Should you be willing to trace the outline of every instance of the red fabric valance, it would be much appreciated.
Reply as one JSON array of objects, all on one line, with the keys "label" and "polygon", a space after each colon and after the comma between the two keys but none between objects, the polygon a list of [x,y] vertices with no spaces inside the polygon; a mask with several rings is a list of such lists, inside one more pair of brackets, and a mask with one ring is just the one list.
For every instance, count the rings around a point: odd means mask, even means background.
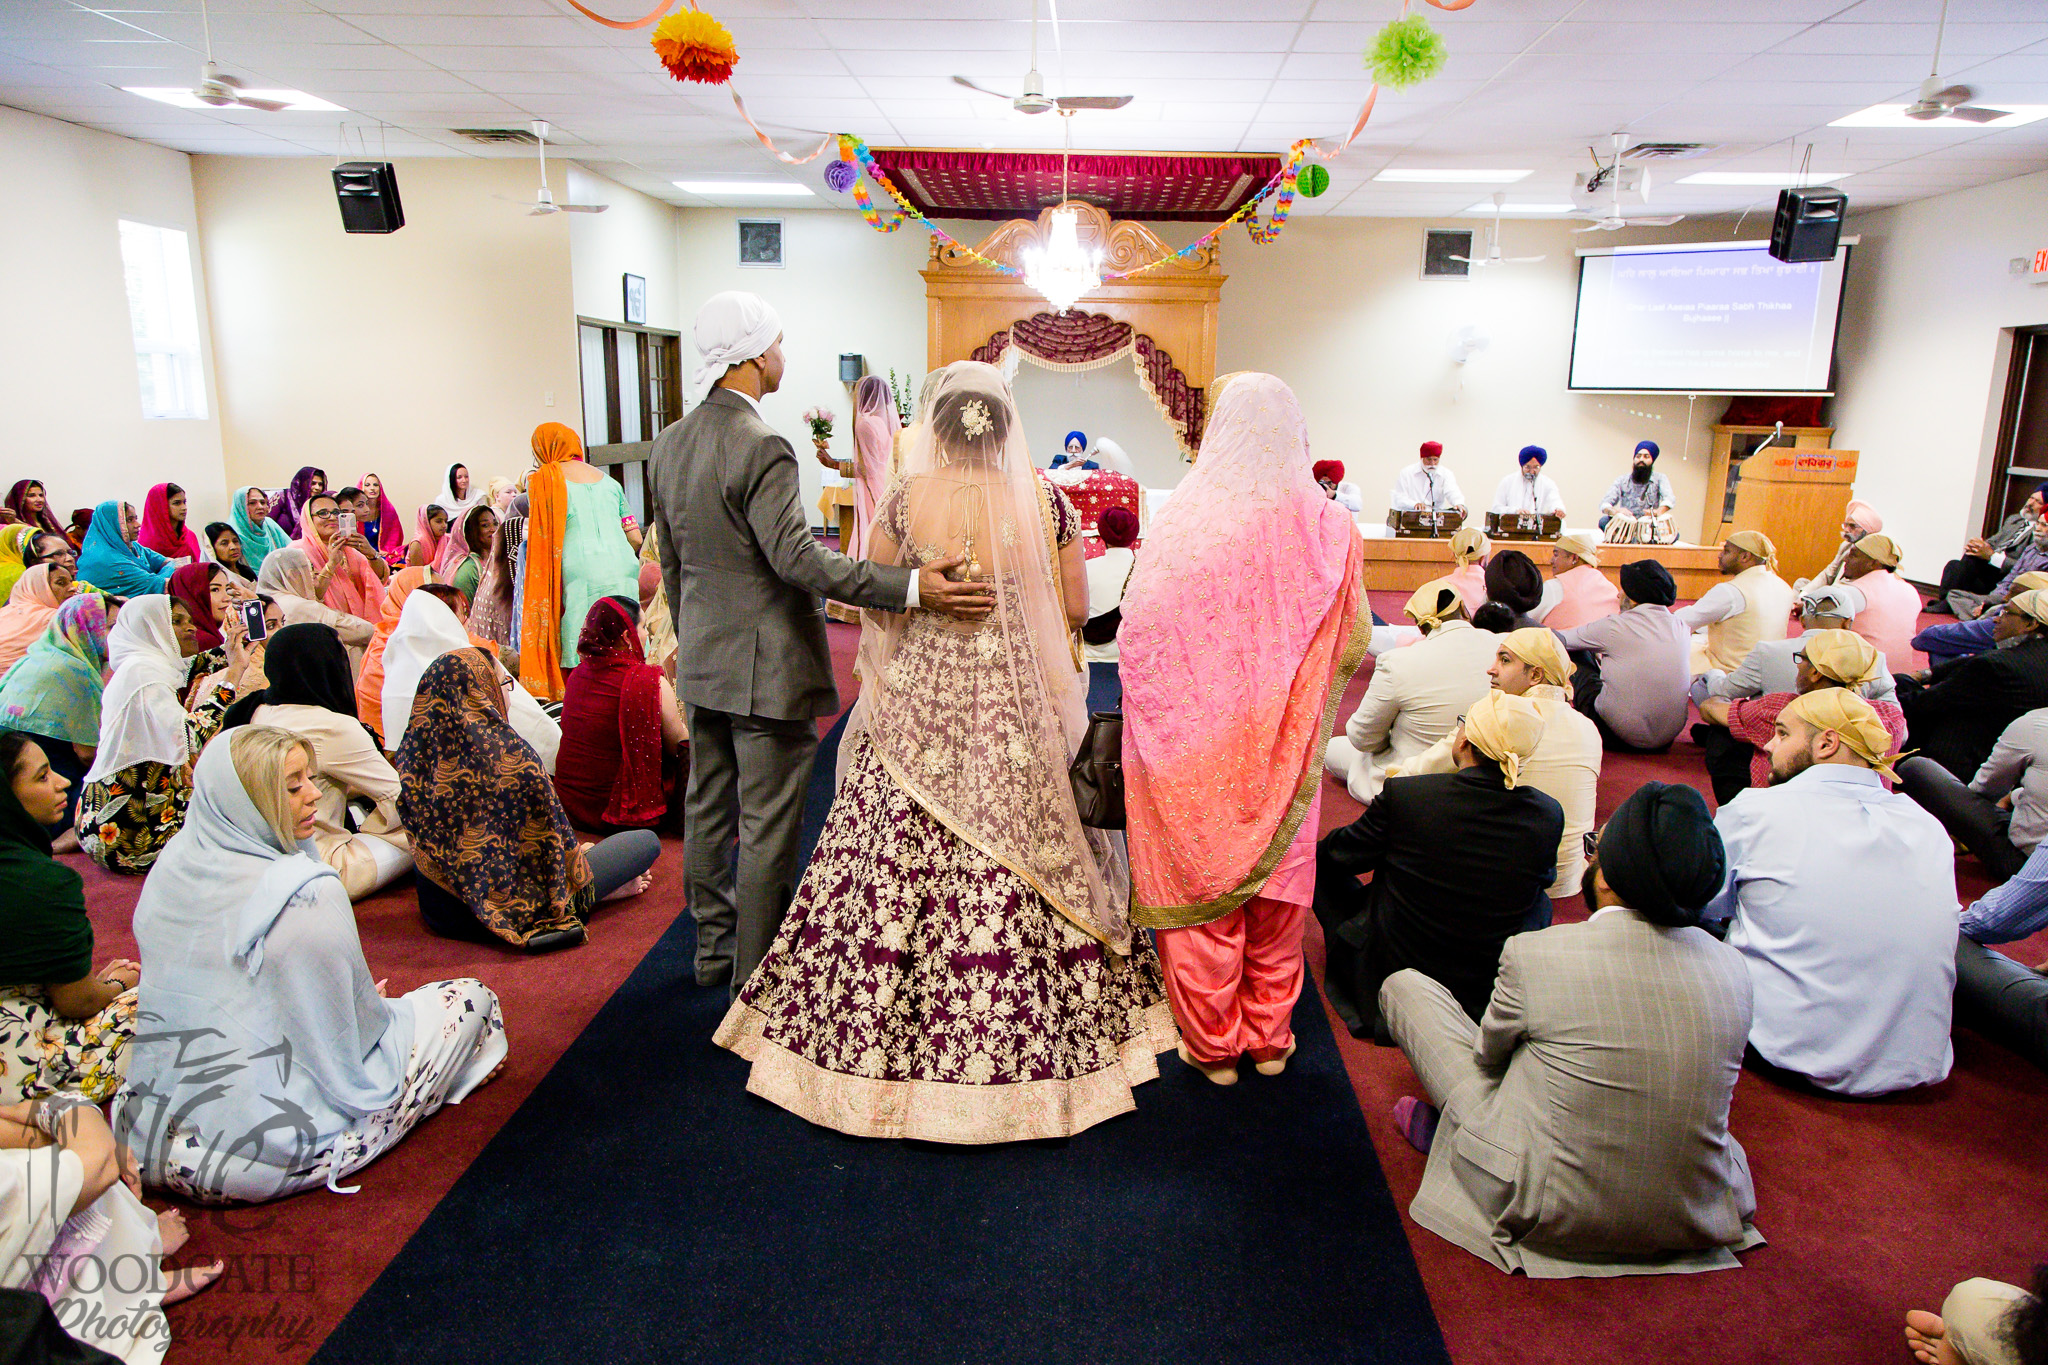
[{"label": "red fabric valance", "polygon": [[992,220],[1036,216],[1040,209],[1065,193],[1105,208],[1114,218],[1205,222],[1229,216],[1279,172],[1283,158],[1271,154],[1191,155],[1073,154],[1064,177],[1060,153],[870,148],[874,160],[918,209],[929,217]]}]

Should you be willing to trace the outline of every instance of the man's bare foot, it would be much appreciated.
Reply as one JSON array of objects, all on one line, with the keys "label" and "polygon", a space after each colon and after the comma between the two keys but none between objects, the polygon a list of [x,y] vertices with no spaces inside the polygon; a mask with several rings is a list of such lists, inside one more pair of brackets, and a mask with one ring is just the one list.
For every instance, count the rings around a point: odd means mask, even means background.
[{"label": "man's bare foot", "polygon": [[650,888],[652,883],[652,875],[650,871],[627,883],[602,899],[607,902],[615,900],[625,899],[640,895]]},{"label": "man's bare foot", "polygon": [[171,1272],[168,1277],[169,1286],[162,1303],[167,1306],[189,1299],[214,1283],[224,1273],[224,1262],[216,1258],[210,1265],[184,1268]]},{"label": "man's bare foot", "polygon": [[157,1214],[162,1253],[166,1257],[175,1255],[189,1241],[190,1233],[180,1210],[170,1209]]},{"label": "man's bare foot", "polygon": [[1962,1365],[1960,1358],[1947,1339],[1945,1323],[1939,1315],[1922,1310],[1910,1310],[1906,1315],[1905,1335],[1914,1357],[1925,1365]]},{"label": "man's bare foot", "polygon": [[51,841],[51,851],[53,855],[60,855],[79,852],[82,846],[75,830],[68,828]]}]

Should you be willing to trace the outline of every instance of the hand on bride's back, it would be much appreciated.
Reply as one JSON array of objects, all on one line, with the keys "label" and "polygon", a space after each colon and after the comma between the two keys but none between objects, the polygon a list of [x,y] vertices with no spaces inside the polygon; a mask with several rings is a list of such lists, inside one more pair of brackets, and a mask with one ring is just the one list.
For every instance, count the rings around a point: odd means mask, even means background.
[{"label": "hand on bride's back", "polygon": [[961,565],[966,557],[954,555],[924,565],[919,571],[919,604],[923,608],[965,620],[981,620],[990,614],[994,604],[993,587],[987,582],[953,581],[946,572]]}]

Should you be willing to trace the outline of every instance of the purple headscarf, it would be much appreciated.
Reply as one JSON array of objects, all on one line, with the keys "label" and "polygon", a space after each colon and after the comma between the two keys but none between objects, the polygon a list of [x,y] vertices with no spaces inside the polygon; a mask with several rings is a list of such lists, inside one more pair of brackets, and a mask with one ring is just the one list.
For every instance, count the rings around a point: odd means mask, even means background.
[{"label": "purple headscarf", "polygon": [[311,484],[316,477],[325,485],[326,477],[323,470],[309,466],[301,468],[287,487],[272,500],[270,516],[286,533],[290,538],[297,539],[302,536],[299,515],[300,509],[311,495]]}]

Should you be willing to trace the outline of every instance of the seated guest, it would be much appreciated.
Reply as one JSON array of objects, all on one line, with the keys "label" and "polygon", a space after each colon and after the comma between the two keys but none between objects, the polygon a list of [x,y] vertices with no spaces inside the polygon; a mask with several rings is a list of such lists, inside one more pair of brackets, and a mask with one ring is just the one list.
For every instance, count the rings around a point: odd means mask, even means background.
[{"label": "seated guest", "polygon": [[472,600],[498,523],[497,512],[485,502],[479,502],[464,513],[455,532],[446,537],[435,567],[437,580],[451,585]]},{"label": "seated guest", "polygon": [[321,598],[329,607],[366,622],[374,622],[381,614],[385,582],[391,570],[358,530],[344,537],[340,532],[340,504],[334,496],[322,493],[308,499],[302,511],[302,534],[292,545],[305,553],[318,581],[325,584]]},{"label": "seated guest", "polygon": [[56,611],[49,626],[0,681],[0,727],[23,733],[39,745],[54,768],[69,784],[64,829],[51,831],[60,853],[78,851],[75,817],[86,771],[90,768],[99,742],[100,720],[108,657],[108,635],[115,610],[97,593],[77,593]]},{"label": "seated guest", "polygon": [[1552,552],[1552,575],[1533,614],[1548,629],[1565,631],[1619,611],[1617,588],[1600,572],[1598,543],[1585,533],[1571,532],[1560,535]]},{"label": "seated guest", "polygon": [[0,594],[10,593],[14,585],[26,571],[28,555],[36,533],[34,528],[26,524],[14,523],[0,530]]},{"label": "seated guest", "polygon": [[40,533],[63,535],[62,525],[51,508],[45,486],[40,480],[22,479],[13,484],[3,504],[21,522],[30,526]]},{"label": "seated guest", "polygon": [[179,698],[188,681],[186,661],[198,653],[194,624],[185,604],[160,594],[126,602],[106,638],[110,672],[102,702],[98,746],[84,778],[75,821],[81,847],[105,870],[128,874],[145,873],[183,822],[191,793],[191,762],[215,735],[235,697],[261,679],[261,652],[249,652],[239,630],[229,637],[228,674],[196,709],[188,711]]},{"label": "seated guest", "polygon": [[[485,558],[466,624],[473,638],[495,645],[499,658],[516,677],[518,668],[516,603],[519,580],[519,550],[523,543],[527,517],[508,513],[499,521],[492,537],[490,552]],[[657,585],[661,583],[658,562],[654,567],[653,577]]]},{"label": "seated guest", "polygon": [[2048,570],[2048,520],[2035,525],[2031,538],[2022,548],[1993,588],[1984,595],[1952,593],[1949,602],[1955,613],[1964,622],[1976,621],[2020,591],[2028,590],[2021,586],[2021,580],[2030,575],[2038,575]]},{"label": "seated guest", "polygon": [[[1713,669],[1694,682],[1692,696],[1697,703],[1711,696],[1732,700],[1797,690],[1797,661],[1801,653],[1803,636],[1818,630],[1846,630],[1865,604],[1861,590],[1850,584],[1824,586],[1810,581],[1800,592],[1794,610],[1802,625],[1802,635],[1759,642],[1738,669],[1726,674]],[[1869,700],[1895,700],[1896,687],[1888,659],[1880,651],[1871,679],[1857,690]]]},{"label": "seated guest", "polygon": [[187,664],[188,688],[180,695],[189,705],[193,695],[191,685],[216,672],[224,665],[226,656],[223,625],[232,615],[234,597],[228,585],[234,581],[218,564],[197,563],[182,566],[173,573],[168,585],[168,595],[175,601],[184,605],[192,619],[198,652]]},{"label": "seated guest", "polygon": [[2024,940],[2048,927],[2048,855],[2039,844],[2019,869],[1962,912],[1956,955],[1956,1020],[2010,1048],[2048,1071],[2048,976],[1988,947]]},{"label": "seated guest", "polygon": [[1921,1310],[1908,1311],[1906,1334],[1912,1353],[1921,1365],[2044,1365],[2048,1360],[2048,1266],[2035,1267],[2032,1293],[1992,1279],[1974,1278],[1954,1285],[1938,1315]]},{"label": "seated guest", "polygon": [[1857,588],[1865,598],[1864,610],[1858,614],[1851,628],[1871,642],[1897,668],[1904,670],[1921,668],[1927,659],[1912,647],[1922,603],[1917,590],[1894,572],[1901,556],[1890,536],[1875,534],[1864,537],[1851,549],[1844,562],[1843,581]]},{"label": "seated guest", "polygon": [[1898,698],[1919,753],[1943,766],[1960,781],[1970,781],[1991,753],[2004,729],[2025,712],[2048,705],[2048,591],[2030,591],[2015,597],[1997,619],[1994,651],[1958,659],[1918,673],[1898,675]]},{"label": "seated guest", "polygon": [[[1324,837],[1318,845],[1314,910],[1324,929],[1327,948],[1326,990],[1335,1011],[1357,1037],[1379,1032],[1379,986],[1393,972],[1412,967],[1442,984],[1470,1017],[1478,1019],[1492,993],[1501,946],[1512,933],[1549,923],[1543,891],[1552,880],[1565,816],[1555,800],[1522,782],[1522,765],[1534,752],[1545,729],[1541,711],[1528,699],[1490,691],[1468,705],[1453,746],[1457,772],[1400,778],[1386,784],[1357,821]],[[1374,874],[1368,886],[1356,880],[1364,871]]]},{"label": "seated guest", "polygon": [[1492,552],[1491,542],[1479,526],[1467,523],[1450,536],[1450,551],[1455,567],[1445,578],[1457,589],[1469,612],[1475,612],[1488,601],[1484,563]]},{"label": "seated guest", "polygon": [[1967,786],[1932,759],[1915,756],[1899,762],[1900,789],[1936,816],[1954,839],[1980,860],[1994,883],[2014,878],[2048,831],[2048,707],[2026,711],[2004,729],[1990,754]]},{"label": "seated guest", "polygon": [[1930,667],[1953,659],[1985,652],[1993,647],[1997,618],[2003,612],[2005,602],[2022,592],[2048,589],[2048,569],[2037,569],[2017,574],[2011,580],[2011,591],[1988,603],[1982,614],[1969,619],[1932,625],[1920,631],[1911,641],[1914,649],[1926,655]]},{"label": "seated guest", "polygon": [[[1553,898],[1579,894],[1585,862],[1585,836],[1592,830],[1602,755],[1602,739],[1594,723],[1572,708],[1570,680],[1573,668],[1555,634],[1545,629],[1513,630],[1498,641],[1496,657],[1488,672],[1494,688],[1509,695],[1525,697],[1537,706],[1545,722],[1541,740],[1520,770],[1524,783],[1556,799],[1565,814],[1564,832],[1558,847],[1555,879],[1547,892]],[[1387,778],[1456,771],[1451,735],[1426,752],[1388,769]]]},{"label": "seated guest", "polygon": [[439,559],[450,530],[450,512],[437,504],[429,503],[421,507],[416,514],[417,538],[408,545],[404,561],[407,566],[433,566]]},{"label": "seated guest", "polygon": [[1687,1272],[1735,1267],[1734,1253],[1763,1242],[1752,1225],[1756,1206],[1746,1153],[1729,1129],[1729,1109],[1751,1023],[1751,986],[1740,955],[1698,928],[1700,909],[1718,892],[1724,872],[1724,851],[1700,795],[1690,787],[1651,782],[1628,797],[1603,829],[1586,896],[1593,919],[1507,938],[1490,1004],[1476,1026],[1451,991],[1417,970],[1396,971],[1380,988],[1380,1009],[1430,1097],[1396,1104],[1396,1126],[1430,1158],[1411,1212],[1417,1223],[1505,1271],[1541,1278]]},{"label": "seated guest", "polygon": [[1893,739],[1870,704],[1842,687],[1806,692],[1780,712],[1769,748],[1772,786],[1742,793],[1715,817],[1727,853],[1728,881],[1703,918],[1727,923],[1725,941],[1744,955],[1755,992],[1750,1045],[1764,1061],[1839,1095],[1877,1095],[1942,1080],[1952,1065],[1950,1037],[1958,914],[1952,849],[1940,823],[1905,796],[1885,791],[1880,780]]},{"label": "seated guest", "polygon": [[1460,714],[1489,691],[1487,671],[1495,656],[1495,638],[1472,629],[1461,597],[1446,580],[1438,579],[1420,587],[1403,609],[1424,635],[1415,644],[1380,655],[1362,703],[1346,723],[1345,733],[1327,742],[1325,769],[1361,801],[1369,801],[1379,789],[1385,765],[1414,757],[1453,731]]},{"label": "seated guest", "polygon": [[377,549],[380,556],[395,567],[403,563],[405,548],[404,525],[395,505],[391,501],[378,473],[366,473],[358,481],[362,510],[359,529]]},{"label": "seated guest", "polygon": [[1542,472],[1549,458],[1546,449],[1530,444],[1522,448],[1517,457],[1518,470],[1503,477],[1498,485],[1490,510],[1498,514],[1520,513],[1564,516],[1565,508],[1556,483]]},{"label": "seated guest", "polygon": [[[360,719],[381,737],[383,733],[382,698],[385,673],[383,658],[390,637],[398,625],[404,603],[416,588],[433,580],[431,567],[414,566],[395,571],[388,585],[382,618],[364,651],[361,665],[356,676],[357,713]],[[386,746],[387,752],[395,747],[395,743]]]},{"label": "seated guest", "polygon": [[[1770,785],[1772,769],[1766,750],[1775,735],[1777,716],[1798,696],[1824,688],[1847,688],[1861,694],[1881,668],[1881,658],[1865,639],[1847,630],[1819,630],[1800,636],[1794,690],[1738,699],[1707,698],[1698,705],[1704,725],[1724,727],[1730,742],[1719,752],[1696,733],[1695,738],[1708,753],[1708,769],[1718,804],[1726,805],[1743,789]],[[1886,754],[1899,752],[1908,736],[1905,718],[1895,700],[1885,699],[1870,703],[1892,740]]]},{"label": "seated guest", "polygon": [[1097,522],[1097,532],[1105,552],[1085,564],[1088,599],[1088,621],[1083,630],[1086,658],[1091,662],[1116,662],[1119,657],[1117,641],[1123,595],[1135,568],[1135,546],[1139,528],[1138,517],[1127,508],[1113,507],[1104,510]]},{"label": "seated guest", "polygon": [[[509,943],[536,952],[581,944],[592,908],[607,897],[643,892],[660,849],[658,837],[643,828],[615,834],[596,845],[579,845],[541,759],[507,721],[505,677],[495,660],[478,649],[460,649],[434,659],[422,676],[395,764],[401,776],[400,813],[413,842],[421,912],[428,928],[439,935]],[[407,609],[433,598],[420,592]]]},{"label": "seated guest", "polygon": [[1691,674],[1698,677],[1712,668],[1728,673],[1738,668],[1759,641],[1782,639],[1788,632],[1794,590],[1777,575],[1777,553],[1774,544],[1760,532],[1741,531],[1731,535],[1723,545],[1718,560],[1719,571],[1728,581],[1717,584],[1691,605],[1673,613],[1694,633]]},{"label": "seated guest", "polygon": [[303,507],[312,496],[329,491],[325,472],[309,465],[300,469],[287,486],[272,499],[270,505],[270,516],[289,538],[296,539],[304,535],[303,518]]},{"label": "seated guest", "polygon": [[9,730],[0,733],[0,903],[0,981],[13,983],[0,988],[0,1105],[62,1091],[81,1093],[97,1105],[112,1097],[125,1069],[125,1048],[133,1034],[139,967],[119,958],[93,971],[94,934],[78,873],[52,857],[48,828],[62,819],[69,785],[33,739]]},{"label": "seated guest", "polygon": [[1951,600],[1952,594],[1961,593],[1965,602],[1992,592],[2032,541],[2043,514],[2044,501],[2048,501],[2048,483],[2043,483],[2030,492],[2022,507],[2005,518],[1998,528],[1985,537],[1974,537],[1966,541],[1961,557],[1945,564],[1936,597],[1924,605],[1927,612],[1955,614],[1956,607]]},{"label": "seated guest", "polygon": [[244,694],[226,714],[225,730],[251,724],[287,730],[310,743],[315,764],[311,777],[319,793],[313,841],[321,859],[340,874],[351,901],[369,896],[411,869],[410,847],[397,813],[398,775],[358,717],[346,650],[329,626],[303,624],[286,626],[266,642],[264,662],[265,687]]},{"label": "seated guest", "polygon": [[1812,579],[1802,581],[1795,586],[1803,588],[1809,584],[1826,587],[1842,582],[1842,572],[1849,550],[1866,535],[1882,532],[1883,526],[1882,517],[1869,504],[1853,499],[1847,506],[1841,529],[1842,541],[1829,565]]},{"label": "seated guest", "polygon": [[276,599],[288,624],[324,624],[334,629],[357,662],[375,635],[375,626],[368,620],[328,605],[328,592],[337,571],[336,561],[331,558],[317,572],[304,548],[295,544],[269,553],[258,576],[258,587]]},{"label": "seated guest", "polygon": [[61,565],[75,576],[77,567],[77,551],[63,534],[45,531],[33,533],[24,552],[24,569],[39,564]]},{"label": "seated guest", "polygon": [[1441,466],[1443,446],[1437,441],[1424,441],[1419,448],[1419,459],[1401,470],[1392,488],[1389,505],[1392,510],[1447,511],[1466,512],[1467,504],[1454,474]]},{"label": "seated guest", "polygon": [[[1668,476],[1653,468],[1661,450],[1655,441],[1645,439],[1637,443],[1632,455],[1630,472],[1615,479],[1601,504],[1598,528],[1612,540],[1626,540],[1632,543],[1658,543],[1670,540],[1668,519],[1676,501]],[[1622,524],[1610,530],[1610,524],[1618,520]],[[1629,531],[1625,537],[1619,534],[1625,527]]]},{"label": "seated guest", "polygon": [[38,564],[28,569],[16,583],[0,613],[0,678],[44,632],[60,607],[74,592],[73,572],[61,564]]},{"label": "seated guest", "polygon": [[1483,575],[1488,601],[1504,606],[1514,614],[1515,629],[1535,627],[1541,624],[1534,615],[1542,600],[1543,580],[1533,560],[1521,550],[1501,549],[1486,560]]},{"label": "seated guest", "polygon": [[163,556],[135,542],[141,520],[131,505],[115,500],[101,502],[93,512],[84,545],[80,548],[77,575],[98,590],[126,597],[165,593],[174,566]]},{"label": "seated guest", "polygon": [[1597,726],[1605,748],[1621,751],[1662,752],[1675,739],[1687,719],[1687,680],[1690,663],[1690,630],[1670,609],[1676,598],[1675,581],[1661,563],[1645,558],[1620,566],[1619,611],[1558,634],[1561,644],[1573,657],[1576,667],[1572,683],[1573,704]]},{"label": "seated guest", "polygon": [[1355,514],[1363,511],[1362,493],[1356,484],[1344,482],[1345,467],[1340,461],[1323,460],[1314,462],[1312,472],[1317,483],[1331,500]]},{"label": "seated guest", "polygon": [[173,562],[196,563],[202,559],[200,544],[188,525],[189,499],[184,489],[172,482],[152,486],[145,498],[136,539],[137,544],[152,550]]},{"label": "seated guest", "polygon": [[205,527],[206,539],[214,562],[246,584],[254,585],[256,573],[244,559],[240,535],[228,522],[212,522]]},{"label": "seated guest", "polygon": [[688,739],[672,684],[657,667],[646,662],[637,601],[606,596],[591,607],[578,640],[579,666],[568,676],[561,720],[561,742],[554,774],[555,790],[572,823],[596,831],[657,828],[669,815],[672,803],[679,821],[683,753]]},{"label": "seated guest", "polygon": [[242,546],[242,558],[252,573],[258,573],[270,553],[289,546],[291,538],[279,524],[270,519],[270,499],[260,487],[246,486],[236,491],[229,507],[229,522],[234,528]]},{"label": "seated guest", "polygon": [[[446,584],[426,583],[407,598],[398,623],[387,642],[383,659],[384,681],[379,713],[384,723],[380,730],[387,752],[397,752],[412,712],[415,694],[427,667],[443,654],[467,648],[482,649],[505,679],[510,677],[485,645],[467,632],[463,620],[467,607],[460,594]],[[550,775],[555,770],[560,741],[560,726],[525,689],[511,682],[506,688],[509,723],[538,754]]]},{"label": "seated guest", "polygon": [[[437,981],[390,1000],[364,961],[353,912],[339,875],[319,858],[312,843],[319,803],[310,744],[280,729],[243,725],[198,757],[190,816],[146,880],[133,917],[144,973],[138,1011],[153,1025],[132,1044],[121,1112],[147,1184],[205,1203],[267,1200],[321,1187],[347,1192],[339,1182],[374,1160],[445,1103],[459,1103],[499,1070],[507,1051],[496,994],[472,978]],[[212,1066],[194,1066],[186,1050],[196,1036],[209,1039]]]},{"label": "seated guest", "polygon": [[1516,626],[1514,613],[1508,607],[1496,602],[1486,602],[1472,613],[1472,624],[1477,629],[1491,634],[1504,635],[1522,627]]}]

